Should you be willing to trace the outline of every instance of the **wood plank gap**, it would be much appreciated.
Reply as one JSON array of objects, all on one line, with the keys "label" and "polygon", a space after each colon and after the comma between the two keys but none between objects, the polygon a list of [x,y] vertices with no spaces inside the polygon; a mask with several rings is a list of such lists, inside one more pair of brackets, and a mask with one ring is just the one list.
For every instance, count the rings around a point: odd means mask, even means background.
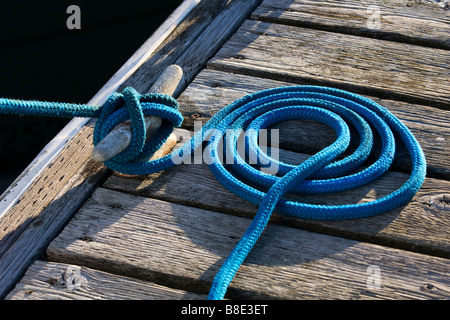
[{"label": "wood plank gap", "polygon": [[294,21],[290,20],[285,20],[276,18],[260,16],[256,17],[252,15],[252,19],[272,23],[276,23],[289,26],[300,27],[309,29],[325,31],[346,34],[374,39],[410,44],[427,47],[448,50],[450,50],[450,46],[449,44],[431,40],[427,38],[420,38],[407,36],[399,34],[394,34],[389,32],[371,31],[370,29],[364,30],[356,28],[352,29],[347,27],[337,25],[333,26],[322,25],[310,22],[298,20]]},{"label": "wood plank gap", "polygon": [[449,51],[400,43],[395,43],[382,40],[370,39],[356,36],[275,24],[248,19],[208,64],[208,68],[286,82],[333,86],[339,88],[377,97],[422,104],[443,109],[450,109],[450,101],[446,91],[448,87],[448,70],[446,66]]},{"label": "wood plank gap", "polygon": [[[450,244],[448,240],[448,232],[450,225],[448,218],[450,183],[444,180],[427,178],[423,186],[409,203],[392,211],[371,218],[342,221],[318,221],[294,218],[276,214],[270,219],[273,223],[346,238],[442,257],[450,257]],[[243,200],[226,189],[217,181],[201,158],[197,157],[189,164],[181,165],[165,171],[146,176],[125,178],[114,174],[103,184],[105,188],[198,208],[249,218],[253,217],[257,209],[255,205]],[[381,178],[367,185],[357,189],[330,195],[297,196],[289,195],[292,199],[308,203],[335,205],[372,201],[392,192],[408,179],[408,175],[398,172],[390,171]],[[297,164],[307,159],[310,155],[287,151],[279,149],[280,160],[288,163]],[[178,128],[175,133],[178,137],[182,137],[180,145],[184,144],[191,137],[192,133]]]},{"label": "wood plank gap", "polygon": [[232,65],[218,65],[214,63],[210,63],[207,68],[237,74],[246,75],[271,80],[287,82],[294,84],[312,85],[323,86],[328,86],[365,95],[376,97],[382,99],[396,100],[414,104],[419,104],[433,107],[445,110],[450,110],[450,107],[448,103],[433,101],[424,98],[412,97],[408,95],[375,88],[369,88],[363,85],[350,84],[324,79],[316,79],[304,76],[300,76],[286,73],[280,74],[269,71],[254,68],[250,66],[241,66],[237,67]]},{"label": "wood plank gap", "polygon": [[446,33],[450,20],[450,16],[447,11],[439,8],[432,4],[415,2],[413,3],[371,0],[367,1],[320,1],[298,0],[265,0],[252,14],[251,19],[274,23],[306,28],[367,37],[375,39],[406,43],[440,49],[450,50],[450,39]]},{"label": "wood plank gap", "polygon": [[153,83],[163,70],[163,66],[171,64],[178,64],[183,70],[184,74],[179,86],[173,95],[176,98],[188,85],[194,78],[199,71],[204,68],[207,62],[240,26],[245,19],[249,17],[252,11],[260,4],[262,0],[239,1],[237,0],[226,1],[218,0],[202,0],[198,5],[186,18],[174,32],[171,36],[158,47],[157,53],[142,65],[129,80],[124,83],[121,87],[132,86],[143,82],[148,83]]}]

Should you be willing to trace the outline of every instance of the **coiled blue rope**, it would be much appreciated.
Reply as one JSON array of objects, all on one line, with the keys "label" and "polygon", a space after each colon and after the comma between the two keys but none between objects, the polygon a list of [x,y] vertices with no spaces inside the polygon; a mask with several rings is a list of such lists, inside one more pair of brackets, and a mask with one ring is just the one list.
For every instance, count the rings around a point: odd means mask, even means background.
[{"label": "coiled blue rope", "polygon": [[[116,171],[128,174],[143,175],[167,169],[189,156],[209,137],[209,167],[219,182],[232,192],[259,207],[255,217],[247,230],[225,261],[214,279],[208,299],[223,299],[234,276],[265,228],[273,211],[299,218],[328,220],[361,218],[375,215],[394,209],[408,202],[421,187],[426,175],[426,161],[421,147],[407,127],[386,109],[369,99],[343,90],[314,86],[293,86],[266,90],[245,96],[229,105],[213,116],[193,138],[181,148],[159,159],[151,161],[139,161],[158,149],[165,141],[173,128],[181,125],[183,118],[179,112],[176,100],[167,96],[155,94],[141,95],[131,88],[126,88],[122,94],[114,93],[101,108],[81,105],[0,99],[0,112],[9,114],[69,117],[98,117],[94,133],[94,146],[118,123],[131,118],[133,130],[133,137],[130,146],[120,154],[105,162],[107,166]],[[334,129],[337,135],[336,141],[297,166],[283,163],[269,157],[257,145],[258,131],[278,122],[289,119],[308,119],[322,122]],[[379,177],[388,170],[394,158],[396,145],[394,133],[402,140],[410,155],[412,165],[410,177],[402,186],[387,196],[368,203],[331,206],[309,204],[283,199],[285,192],[308,194],[333,193],[358,187],[368,183]],[[145,141],[144,115],[155,115],[164,119],[162,129],[149,141]],[[372,127],[380,135],[382,144],[379,158],[365,169],[359,169],[371,152],[373,145]],[[248,164],[237,151],[237,138],[246,131],[251,133],[245,136],[248,154],[257,155],[259,167]],[[347,123],[355,127],[361,142],[353,153],[338,160],[350,143],[350,130]],[[224,165],[220,159],[222,138],[225,142],[226,153],[234,156],[234,165]],[[279,169],[276,175],[265,173],[260,169],[275,164]]]}]

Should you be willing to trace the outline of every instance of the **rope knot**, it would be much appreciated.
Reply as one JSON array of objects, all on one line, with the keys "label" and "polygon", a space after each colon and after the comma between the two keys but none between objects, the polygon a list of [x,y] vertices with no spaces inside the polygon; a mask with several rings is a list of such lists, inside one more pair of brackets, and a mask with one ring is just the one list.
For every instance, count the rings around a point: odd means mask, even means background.
[{"label": "rope knot", "polygon": [[[128,87],[121,93],[115,93],[111,95],[100,109],[100,113],[94,129],[93,142],[95,146],[109,134],[113,128],[127,120],[131,120],[132,134],[131,142],[127,148],[112,158],[103,163],[114,171],[122,172],[124,168],[136,167],[140,163],[145,163],[148,158],[162,146],[173,130],[174,127],[179,127],[183,121],[183,117],[178,110],[179,105],[175,99],[168,95],[151,93],[143,95],[139,94],[135,89]],[[153,116],[162,118],[162,123],[157,132],[148,139],[145,124],[144,117]]]}]

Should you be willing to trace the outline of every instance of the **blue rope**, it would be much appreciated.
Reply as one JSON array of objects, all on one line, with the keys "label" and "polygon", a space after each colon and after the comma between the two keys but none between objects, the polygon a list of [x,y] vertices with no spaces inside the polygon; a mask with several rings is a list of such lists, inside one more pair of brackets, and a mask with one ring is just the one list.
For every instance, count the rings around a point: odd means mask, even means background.
[{"label": "blue rope", "polygon": [[[131,119],[133,136],[129,148],[104,163],[111,169],[125,174],[144,175],[167,169],[179,163],[179,159],[186,159],[209,138],[208,151],[210,168],[217,180],[231,192],[260,207],[247,230],[225,261],[214,279],[208,299],[223,299],[234,276],[265,228],[273,211],[293,217],[324,220],[349,219],[368,217],[392,210],[408,202],[420,188],[426,176],[426,161],[421,147],[407,127],[389,111],[367,98],[345,91],[331,88],[314,86],[293,86],[266,90],[245,96],[224,108],[215,115],[181,148],[159,159],[151,161],[139,161],[158,150],[174,128],[181,125],[183,118],[179,112],[176,100],[168,96],[155,94],[141,95],[131,88],[126,88],[122,94],[114,93],[102,107],[68,104],[0,99],[0,112],[8,114],[68,117],[98,117],[94,131],[94,145],[104,138],[114,126],[127,119]],[[259,130],[288,119],[308,119],[321,122],[331,127],[338,135],[334,143],[315,154],[298,166],[283,163],[271,158],[257,146]],[[381,176],[389,169],[395,154],[395,134],[400,138],[410,154],[412,165],[410,177],[403,185],[389,195],[368,203],[329,206],[303,203],[282,198],[285,193],[315,194],[334,193],[362,186]],[[157,135],[146,142],[143,116],[154,115],[163,118],[163,124]],[[359,168],[371,152],[374,143],[372,129],[377,130],[382,142],[379,158],[366,168]],[[259,166],[251,165],[243,159],[237,149],[238,137],[246,131],[245,139],[248,154],[257,156]],[[347,124],[352,125],[357,131],[360,143],[353,153],[338,160],[350,144],[350,131]],[[222,138],[226,153],[233,155],[234,165],[224,165],[220,159]],[[279,170],[276,175],[264,173],[261,169],[275,164]]]}]

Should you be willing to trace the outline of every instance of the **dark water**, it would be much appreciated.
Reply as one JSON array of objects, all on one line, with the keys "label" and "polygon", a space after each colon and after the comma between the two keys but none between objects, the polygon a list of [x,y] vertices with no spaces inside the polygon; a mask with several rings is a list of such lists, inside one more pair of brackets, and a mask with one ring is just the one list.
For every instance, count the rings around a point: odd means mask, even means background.
[{"label": "dark water", "polygon": [[[128,0],[67,1],[61,0],[39,1],[21,1],[2,3],[0,10],[0,97],[52,101],[87,103],[140,46],[164,21],[182,1],[180,0]],[[66,125],[69,120],[31,117],[12,117],[0,115],[0,194],[17,177],[51,139]],[[66,22],[71,15],[66,8],[75,3],[80,9],[80,29],[68,29]]]}]

